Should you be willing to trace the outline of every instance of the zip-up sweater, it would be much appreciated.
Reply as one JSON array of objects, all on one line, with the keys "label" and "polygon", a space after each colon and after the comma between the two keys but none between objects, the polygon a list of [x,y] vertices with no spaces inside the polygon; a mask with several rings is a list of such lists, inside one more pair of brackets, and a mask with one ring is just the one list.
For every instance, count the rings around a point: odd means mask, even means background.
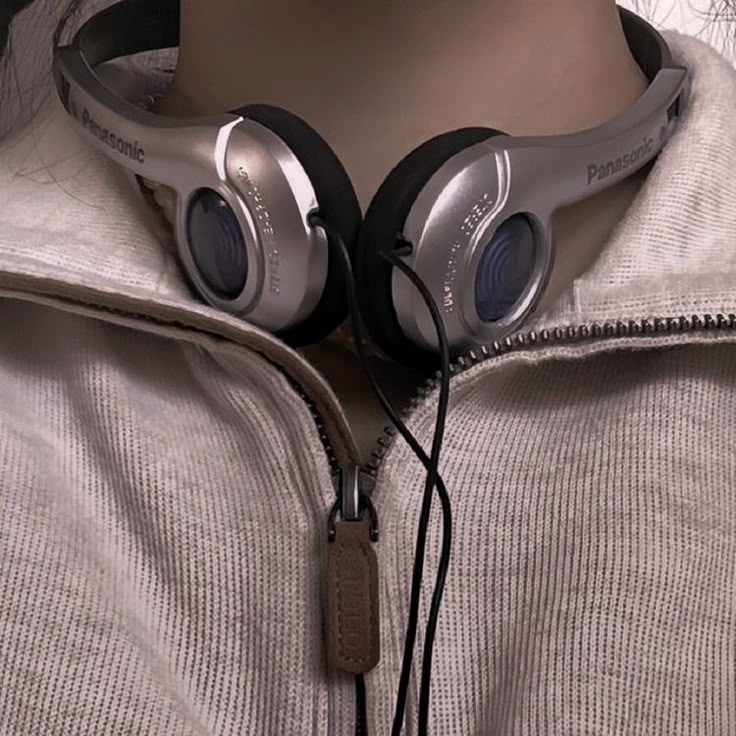
[{"label": "zip-up sweater", "polygon": [[[351,734],[356,720],[354,682],[325,665],[323,578],[335,473],[358,462],[355,444],[335,394],[311,364],[269,334],[200,302],[188,289],[176,262],[170,234],[124,173],[83,143],[54,102],[0,149],[0,734],[198,734]],[[693,71],[692,94],[680,128],[654,165],[634,202],[596,261],[524,335],[461,362],[453,378],[441,471],[453,503],[454,546],[434,653],[430,723],[434,734],[733,734],[736,725],[736,71],[713,48],[672,31],[666,35],[677,61]],[[405,634],[412,562],[425,470],[403,442],[396,440],[377,463],[372,501],[380,518],[379,565],[381,660],[366,679],[370,734],[389,734]],[[408,424],[425,448],[431,441],[438,392],[429,389],[413,405]],[[441,542],[439,504],[434,503],[420,622],[425,622]],[[409,694],[406,734],[415,734],[421,657],[418,645]]]}]

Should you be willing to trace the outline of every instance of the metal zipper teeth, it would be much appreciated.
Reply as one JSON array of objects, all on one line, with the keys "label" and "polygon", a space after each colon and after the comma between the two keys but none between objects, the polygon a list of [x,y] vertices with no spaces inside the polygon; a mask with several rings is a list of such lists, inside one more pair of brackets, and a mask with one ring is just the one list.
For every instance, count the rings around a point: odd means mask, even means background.
[{"label": "metal zipper teeth", "polygon": [[282,372],[294,390],[305,403],[311,415],[327,457],[332,477],[337,476],[341,471],[341,467],[331,442],[324,418],[319,411],[315,402],[301,384],[284,371]]},{"label": "metal zipper teeth", "polygon": [[[655,334],[678,333],[708,330],[728,330],[736,328],[736,314],[730,313],[726,315],[719,313],[715,315],[710,314],[598,323],[518,333],[503,340],[470,352],[458,358],[451,366],[451,379],[477,365],[502,355],[543,345],[568,344],[582,341]],[[341,468],[330,440],[325,421],[314,402],[302,385],[290,376],[278,365],[263,355],[265,359],[281,371],[309,409],[325,451],[333,478],[341,473]],[[209,334],[214,337],[221,338],[215,331],[199,330],[177,320],[162,320],[155,317],[107,305],[95,305],[96,310],[135,320],[148,322],[159,326],[172,327]],[[388,426],[378,439],[370,460],[360,469],[374,481],[397,433],[393,426]],[[440,377],[438,373],[426,381],[417,391],[401,413],[402,418],[406,423],[415,409],[440,387]],[[89,304],[76,299],[54,296],[60,302],[89,308]],[[370,482],[366,487],[366,493],[371,494],[372,488]]]},{"label": "metal zipper teeth", "polygon": [[[450,371],[451,380],[477,365],[507,354],[536,348],[619,338],[703,331],[731,330],[736,327],[736,314],[719,314],[710,314],[597,323],[537,330],[515,334],[503,340],[470,352],[458,358],[451,364]],[[398,433],[393,426],[387,426],[379,439],[370,460],[361,468],[375,480],[385,459]],[[427,380],[417,391],[401,413],[401,417],[406,423],[415,410],[440,388],[441,376],[439,372]]]}]

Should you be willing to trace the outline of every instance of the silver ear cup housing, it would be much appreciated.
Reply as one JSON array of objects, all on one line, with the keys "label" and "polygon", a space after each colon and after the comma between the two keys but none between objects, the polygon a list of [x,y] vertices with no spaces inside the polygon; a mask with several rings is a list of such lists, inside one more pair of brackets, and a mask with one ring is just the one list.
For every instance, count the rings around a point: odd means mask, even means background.
[{"label": "silver ear cup housing", "polygon": [[[684,67],[674,66],[660,70],[641,98],[622,115],[600,126],[571,134],[541,137],[498,136],[469,147],[449,159],[426,184],[411,207],[401,236],[413,246],[405,261],[423,279],[441,308],[450,345],[454,353],[499,341],[515,331],[540,302],[550,277],[554,254],[551,220],[556,209],[588,198],[628,178],[658,156],[675,131],[689,90],[688,72]],[[392,296],[400,328],[419,345],[437,351],[437,340],[428,310],[399,269],[392,274]],[[506,308],[502,311],[487,308],[493,299]],[[490,302],[478,303],[483,290]]]},{"label": "silver ear cup housing", "polygon": [[[533,187],[525,191],[523,201],[512,196],[511,177],[510,161],[503,147],[505,138],[500,137],[469,147],[445,163],[426,185],[410,210],[402,235],[412,246],[411,254],[404,258],[429,288],[441,312],[452,351],[458,353],[503,339],[525,321],[539,302],[547,285],[554,258],[550,212],[542,200],[535,202]],[[392,293],[397,316],[402,328],[413,341],[430,350],[438,350],[437,336],[428,310],[409,280],[395,268],[392,277]],[[495,319],[489,319],[477,297],[485,279],[507,292],[497,298]],[[497,248],[498,254],[488,255],[500,228],[505,228],[507,241]],[[507,286],[511,269],[516,271],[514,288]],[[524,233],[524,242],[513,242],[513,236]],[[500,270],[495,275],[483,273],[490,267]],[[505,299],[508,308],[498,312]]]},{"label": "silver ear cup housing", "polygon": [[[307,216],[318,208],[316,195],[304,168],[283,141],[264,126],[250,120],[240,120],[222,127],[213,148],[201,144],[188,154],[203,157],[202,165],[190,167],[198,173],[191,181],[180,178],[171,183],[178,195],[175,229],[179,257],[190,280],[203,299],[211,305],[244,318],[268,331],[278,332],[299,324],[311,314],[321,297],[327,277],[328,245],[322,230],[309,227]],[[222,247],[223,230],[227,232],[230,248],[235,242],[246,250],[241,260],[246,264],[247,276],[238,294],[231,287],[239,281],[230,274],[219,273],[231,288],[224,289],[212,280],[212,271],[202,267],[208,250]],[[208,235],[205,227],[192,228],[194,207],[200,209],[204,194],[204,201],[217,202],[227,213],[226,217],[210,218],[216,225]],[[232,237],[236,229],[240,239]]]}]

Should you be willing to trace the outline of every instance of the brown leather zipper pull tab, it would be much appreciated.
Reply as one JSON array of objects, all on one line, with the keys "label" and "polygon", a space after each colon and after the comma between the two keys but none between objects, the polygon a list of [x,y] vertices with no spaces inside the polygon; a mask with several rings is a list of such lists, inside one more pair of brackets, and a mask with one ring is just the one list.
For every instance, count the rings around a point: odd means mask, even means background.
[{"label": "brown leather zipper pull tab", "polygon": [[[328,554],[327,559],[326,624],[327,658],[330,667],[353,674],[367,673],[376,666],[380,658],[378,563],[373,545],[378,540],[377,516],[367,496],[358,492],[359,474],[356,469],[343,474],[342,495],[330,517]],[[354,504],[344,495],[354,493],[351,499],[360,501]],[[343,518],[336,520],[338,510]]]}]

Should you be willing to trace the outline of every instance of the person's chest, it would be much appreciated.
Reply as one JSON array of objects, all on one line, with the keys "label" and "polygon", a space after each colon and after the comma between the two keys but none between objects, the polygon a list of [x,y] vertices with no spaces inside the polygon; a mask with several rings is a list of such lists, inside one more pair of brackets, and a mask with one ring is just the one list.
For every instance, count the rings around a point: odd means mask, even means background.
[{"label": "person's chest", "polygon": [[[350,681],[325,669],[322,586],[336,463],[326,425],[283,373],[255,354],[221,342],[190,344],[14,301],[2,301],[8,327],[1,339],[5,532],[3,559],[13,561],[3,598],[16,645],[12,672],[32,666],[38,675],[26,697],[36,709],[47,707],[52,681],[62,678],[76,694],[92,689],[99,695],[63,722],[79,724],[106,709],[108,722],[125,726],[167,723],[228,733],[237,728],[273,732],[346,732],[354,716]],[[455,375],[441,470],[453,507],[453,553],[435,651],[433,722],[439,730],[532,732],[539,709],[587,726],[613,723],[628,707],[642,731],[656,733],[666,708],[676,707],[683,723],[697,718],[697,704],[682,694],[704,684],[727,693],[717,642],[731,641],[736,611],[723,592],[731,576],[736,542],[730,490],[733,485],[734,347],[727,345],[622,352],[584,359],[563,353],[568,337],[549,335],[563,350],[553,359],[532,345],[505,350]],[[373,733],[387,732],[398,675],[424,470],[397,439],[373,461],[372,501],[380,521],[379,560],[382,659],[367,679]],[[423,446],[431,443],[435,392],[428,391],[408,419]],[[439,515],[434,511],[424,587],[428,596],[438,559]],[[119,708],[108,699],[122,689],[142,710]],[[664,678],[672,678],[673,703],[656,701]],[[614,347],[602,334],[588,349]],[[730,341],[727,327],[708,336]],[[47,611],[53,611],[54,636],[49,638]],[[631,702],[632,682],[645,682]]]}]

